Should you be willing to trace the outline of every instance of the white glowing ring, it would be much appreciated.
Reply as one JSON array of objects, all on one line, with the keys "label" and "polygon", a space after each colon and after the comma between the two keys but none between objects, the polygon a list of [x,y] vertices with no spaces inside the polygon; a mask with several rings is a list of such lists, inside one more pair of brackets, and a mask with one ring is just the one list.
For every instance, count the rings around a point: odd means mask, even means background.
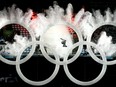
[{"label": "white glowing ring", "polygon": [[[99,75],[94,79],[90,81],[82,81],[78,80],[72,76],[70,72],[69,71],[67,64],[65,64],[63,65],[64,69],[65,72],[68,78],[73,82],[79,85],[88,86],[86,85],[91,85],[96,83],[100,80],[102,79],[102,78],[105,74],[107,67],[108,66],[104,63],[102,67],[102,69]],[[96,46],[97,45],[91,42],[89,42],[83,41],[85,42],[79,42],[75,45],[74,46],[73,48],[77,47],[75,46],[84,45],[88,45],[89,47],[89,45],[94,47],[99,50],[100,53],[104,62],[106,62],[106,58],[105,55],[102,50],[101,50]],[[89,50],[87,51],[90,53]],[[90,55],[91,55],[92,54],[90,54]],[[93,59],[94,59],[94,58],[93,57]]]},{"label": "white glowing ring", "polygon": [[[28,27],[22,23],[20,23],[15,21],[13,22],[4,23],[6,24],[1,26],[3,27],[0,27],[0,29],[5,26],[11,24],[18,24],[24,27],[25,29],[26,27],[26,29],[29,33],[32,39],[32,42],[35,42],[36,40],[35,36],[31,28],[30,30],[30,27]],[[7,59],[0,55],[0,60],[5,63],[11,65],[15,65],[16,63],[16,61],[12,61]],[[34,49],[35,51],[36,46],[37,45],[33,44],[29,54],[24,58],[20,60],[21,62],[19,63],[23,63],[27,61],[28,56],[32,53],[33,53]]]},{"label": "white glowing ring", "polygon": [[[41,44],[40,43],[40,48],[43,55],[47,60],[54,64],[64,65],[63,64],[67,62],[65,61],[54,60],[52,57],[49,56],[45,50],[44,46]],[[81,33],[76,27],[69,23],[64,23],[66,24],[62,24],[68,26],[75,31],[78,37],[79,41],[83,41],[82,34]],[[79,50],[82,50],[83,46],[80,45],[78,49],[77,53],[81,51]],[[44,43],[43,39],[43,35],[44,35],[43,33],[40,39],[41,42]],[[74,57],[70,59],[72,60],[72,62],[77,59]],[[48,27],[44,33],[48,30],[51,26],[49,28]],[[53,26],[55,26],[54,24]],[[57,54],[57,56],[58,56],[58,55]]]},{"label": "white glowing ring", "polygon": [[[91,50],[89,50],[91,55],[92,55],[93,58],[94,56],[94,61],[95,59],[98,63],[103,64],[104,64],[104,62],[104,61],[97,57],[92,50],[93,49],[89,46],[87,48]],[[112,60],[110,61],[106,61],[105,63],[108,65],[112,65],[116,64],[116,60]],[[97,26],[95,30],[94,28],[94,31],[90,34],[92,35],[88,36],[87,41],[90,42],[91,42],[91,39],[93,34],[100,26],[98,28]],[[110,25],[116,26],[113,24],[108,23],[109,26]],[[103,24],[102,26],[105,25],[107,25],[108,24]],[[102,50],[102,49],[101,48],[101,50]],[[107,58],[106,57],[106,59],[107,59]]]},{"label": "white glowing ring", "polygon": [[[60,65],[57,65],[56,63],[55,69],[50,77],[42,81],[34,81],[30,80],[24,76],[22,72],[21,73],[20,64],[20,59],[21,55],[25,49],[26,47],[21,50],[21,54],[18,55],[16,59],[16,70],[21,79],[25,82],[31,85],[40,86],[40,85],[44,85],[48,83],[53,80],[56,76],[59,70]],[[27,47],[31,45],[36,44],[34,43],[38,44],[42,44],[40,42],[36,41],[37,42],[33,42],[29,43]],[[33,54],[33,52],[30,56],[30,57],[27,58],[30,59]],[[57,57],[56,60],[58,60]]]}]

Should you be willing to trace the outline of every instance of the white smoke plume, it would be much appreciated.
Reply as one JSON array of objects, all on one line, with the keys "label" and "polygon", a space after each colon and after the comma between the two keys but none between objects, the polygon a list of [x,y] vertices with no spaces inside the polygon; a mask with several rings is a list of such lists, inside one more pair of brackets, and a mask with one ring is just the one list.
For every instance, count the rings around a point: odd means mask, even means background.
[{"label": "white smoke plume", "polygon": [[[85,17],[87,18],[84,20],[83,19],[82,25],[83,25],[81,29],[82,32],[84,36],[85,39],[86,37],[86,39],[91,36],[94,31],[100,27],[104,25],[111,25],[116,26],[116,11],[114,11],[114,13],[111,12],[109,8],[105,11],[105,15],[102,15],[100,11],[101,10],[97,10],[93,12],[93,14],[89,12],[89,15]],[[111,36],[107,36],[106,32],[105,31],[103,32],[102,33],[96,44],[105,52],[106,56],[115,56],[116,52],[116,44],[113,43],[112,40],[113,37]]]},{"label": "white smoke plume", "polygon": [[116,44],[113,44],[112,41],[112,37],[111,36],[107,36],[106,33],[107,32],[102,32],[101,36],[98,41],[97,45],[106,53],[106,56],[110,56],[114,55],[114,54],[116,51]]},{"label": "white smoke plume", "polygon": [[[38,24],[36,26],[34,30],[35,34],[38,39],[39,35],[41,37],[43,34],[43,43],[45,43],[47,47],[52,48],[54,49],[54,53],[55,51],[59,56],[63,58],[63,57],[68,54],[67,53],[72,46],[73,44],[73,38],[71,34],[69,33],[68,28],[69,27],[71,27],[64,24],[69,23],[76,27],[78,26],[77,30],[79,27],[80,23],[82,19],[80,18],[82,17],[84,13],[84,9],[82,9],[74,16],[73,10],[73,6],[70,4],[68,4],[68,6],[66,10],[66,11],[58,5],[56,4],[53,5],[55,6],[50,6],[48,10],[46,10],[46,17],[44,14],[40,13],[39,12],[38,17],[39,18],[35,19]],[[63,47],[62,41],[65,41],[65,45],[67,45]],[[53,53],[48,50],[50,49],[47,49],[47,52],[51,54]],[[73,17],[73,21],[72,19]]]},{"label": "white smoke plume", "polygon": [[30,42],[26,37],[18,36],[20,35],[15,35],[14,38],[15,42],[11,43],[13,44],[6,42],[7,45],[5,47],[5,52],[10,54],[12,56],[17,56],[21,49],[25,47],[27,43],[28,44]]},{"label": "white smoke plume", "polygon": [[[10,8],[0,11],[0,18],[1,22],[0,24],[0,28],[1,28],[6,25],[4,24],[16,22],[23,25],[23,26],[27,28],[28,27],[34,32],[35,36],[32,36],[38,38],[42,36],[43,34],[43,41],[46,45],[47,46],[54,49],[54,51],[61,57],[65,57],[63,56],[67,55],[68,49],[74,44],[73,41],[72,35],[68,32],[68,27],[71,27],[64,24],[69,23],[71,24],[81,31],[81,32],[84,37],[84,39],[86,39],[92,35],[93,31],[94,31],[98,28],[103,25],[111,24],[112,25],[116,25],[116,11],[113,12],[115,13],[111,13],[110,9],[108,9],[105,11],[105,15],[102,15],[100,11],[101,10],[97,10],[92,13],[88,11],[85,12],[83,8],[74,16],[73,10],[73,6],[70,4],[69,3],[66,10],[62,8],[58,5],[54,4],[54,7],[50,6],[48,10],[47,9],[45,13],[38,13],[36,18],[32,20],[31,21],[32,14],[33,16],[33,11],[31,10],[25,13],[20,9],[15,7],[15,5],[14,5]],[[112,37],[110,36],[106,36],[108,35],[104,33],[106,32],[103,32],[100,37],[97,44],[106,53],[106,56],[111,56],[115,54],[116,52],[116,48],[115,44],[112,43]],[[8,43],[7,45],[15,47],[20,47],[19,44],[19,43],[15,42],[12,44]],[[28,44],[28,40],[23,39],[25,40],[19,41],[22,47],[22,43],[24,47],[27,42]],[[65,41],[65,45],[64,48],[62,42]],[[102,40],[106,40],[104,42],[104,44]],[[49,52],[47,53],[52,53],[48,51],[50,50],[46,50]],[[16,49],[14,49],[16,52],[17,53]],[[24,38],[26,37],[22,37],[22,39]],[[20,39],[18,38],[18,40],[22,40]],[[10,52],[12,53],[11,50]],[[107,49],[106,47],[107,45]]]},{"label": "white smoke plume", "polygon": [[[11,6],[13,7],[10,7],[6,8],[1,11],[0,12],[0,21],[1,19],[0,25],[0,29],[3,29],[1,28],[9,24],[18,24],[22,26],[28,30],[30,30],[31,34],[32,33],[34,32],[32,30],[34,29],[30,26],[33,24],[34,25],[33,23],[34,19],[32,22],[31,18],[33,14],[33,11],[31,9],[24,13],[21,9],[15,7],[17,6],[13,5]],[[16,56],[20,50],[22,48],[27,45],[30,40],[26,37],[22,37],[22,36],[15,35],[14,39],[16,40],[14,41],[17,41],[12,44],[6,41],[5,43],[8,45],[5,46],[5,52],[8,53],[13,56]],[[33,33],[33,37],[35,37],[34,35]],[[4,50],[0,50],[3,51],[4,51]]]}]

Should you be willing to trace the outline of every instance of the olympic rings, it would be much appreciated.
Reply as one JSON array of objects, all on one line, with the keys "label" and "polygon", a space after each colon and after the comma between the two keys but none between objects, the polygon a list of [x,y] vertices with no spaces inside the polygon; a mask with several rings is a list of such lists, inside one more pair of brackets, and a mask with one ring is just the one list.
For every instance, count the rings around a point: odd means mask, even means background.
[{"label": "olympic rings", "polygon": [[[94,84],[98,82],[104,75],[106,71],[107,67],[108,66],[104,63],[101,71],[99,75],[97,75],[99,76],[94,79],[90,81],[84,82],[86,81],[80,81],[76,79],[70,74],[67,64],[65,64],[63,65],[64,69],[65,72],[68,78],[73,82],[79,85],[81,85],[85,86]],[[72,48],[74,49],[76,46],[83,45],[92,46],[99,50],[100,53],[104,62],[106,62],[106,58],[104,52],[103,54],[102,50],[99,49],[94,43],[90,42],[89,42],[83,41],[85,42],[79,42],[75,44]],[[91,53],[90,48],[88,51],[91,56]],[[94,60],[96,59],[92,57]],[[76,57],[76,56],[75,55],[75,57]],[[77,55],[77,57],[78,57],[78,56]],[[66,58],[65,57],[65,59],[66,59]]]},{"label": "olympic rings", "polygon": [[[25,49],[26,47],[22,49],[20,54],[17,56],[16,61],[16,70],[18,74],[22,80],[29,84],[38,86],[47,84],[48,83],[54,79],[57,74],[59,70],[59,65],[56,64],[55,69],[51,76],[45,80],[43,81],[33,81],[26,78],[21,71],[20,66],[20,58],[22,53]],[[36,44],[40,44],[40,42],[36,41],[38,42],[31,42],[31,43],[27,45],[27,47],[36,43]],[[31,55],[29,55],[28,59],[30,59],[33,54],[32,52]],[[55,57],[57,61],[58,61],[58,58]]]},{"label": "olympic rings", "polygon": [[[24,27],[25,28],[26,28],[30,35],[32,39],[32,42],[35,42],[36,41],[33,31],[32,33],[32,29],[31,29],[25,25],[21,23],[14,21],[10,22],[4,23],[6,24],[1,27],[0,28],[0,29],[5,26],[9,24],[18,24]],[[11,65],[15,65],[16,63],[17,62],[13,61],[7,59],[0,55],[0,60],[5,63]],[[36,44],[32,45],[32,47],[29,53],[30,54],[26,54],[28,55],[24,58],[20,60],[22,61],[19,63],[23,63],[27,61],[27,59],[32,52],[33,54],[33,52],[35,49],[36,45],[34,45]]]},{"label": "olympic rings", "polygon": [[[73,26],[72,25],[67,23],[66,26],[70,26],[75,31],[78,36],[79,40],[79,42],[75,43],[70,49],[67,54],[64,58],[64,60],[62,61],[58,60],[60,59],[58,55],[54,52],[52,48],[50,48],[50,49],[53,53],[55,57],[55,60],[50,57],[45,50],[44,45],[45,47],[43,40],[43,34],[40,38],[40,41],[36,41],[34,36],[33,33],[28,30],[32,38],[32,42],[28,43],[26,47],[21,49],[21,51],[20,51],[18,56],[16,57],[16,61],[11,61],[7,60],[7,62],[5,58],[1,58],[2,61],[8,64],[15,65],[16,65],[16,70],[20,78],[25,82],[31,85],[40,86],[40,85],[44,85],[48,83],[54,79],[58,72],[61,64],[62,66],[63,64],[64,70],[68,78],[73,82],[79,85],[91,85],[98,82],[104,75],[106,71],[107,67],[107,62],[106,57],[103,51],[98,47],[97,46],[97,45],[93,43],[88,41],[84,41],[81,34],[79,30],[78,30]],[[50,62],[54,64],[55,64],[55,69],[50,77],[42,81],[34,81],[30,80],[24,76],[22,72],[21,73],[20,64],[21,64],[25,62],[30,59],[32,55],[33,55],[37,44],[41,45],[40,46],[40,49],[44,57]],[[69,64],[73,62],[78,58],[82,51],[83,47],[83,45],[87,45],[87,49],[92,58],[96,61],[101,64],[103,64],[102,69],[99,75],[94,79],[90,81],[84,82],[85,81],[80,81],[74,78],[69,71],[68,67],[68,63]],[[96,48],[100,53],[103,60],[100,60],[103,62],[99,62],[100,58],[99,60],[93,53],[91,48],[90,50],[90,46],[92,46]],[[32,48],[29,54],[24,58],[20,60],[20,58],[23,52],[26,48],[30,46],[31,44],[32,46]],[[70,59],[68,60],[69,53],[76,47],[79,46],[78,50],[74,56]]]},{"label": "olympic rings", "polygon": [[[83,41],[82,42],[78,42],[75,44],[73,45],[73,47],[72,47],[74,49],[76,46],[82,45],[83,46],[83,45],[92,46],[94,47],[100,51],[100,53],[104,62],[102,69],[99,75],[98,75],[99,76],[92,80],[93,81],[83,82],[83,81],[80,81],[74,78],[70,73],[70,72],[69,73],[68,66],[67,66],[68,64],[71,63],[72,61],[70,62],[70,60],[67,60],[68,58],[64,58],[64,61],[66,61],[66,62],[64,62],[63,67],[64,67],[64,70],[67,76],[73,82],[79,85],[91,85],[99,81],[104,75],[106,71],[107,68],[107,66],[105,62],[106,62],[106,57],[105,57],[105,54],[102,52],[102,50],[99,49],[99,47],[96,46],[94,43],[91,42]],[[44,85],[50,82],[51,80],[53,80],[57,74],[59,70],[60,65],[59,64],[57,61],[59,61],[59,58],[57,56],[55,56],[55,59],[56,59],[56,66],[54,71],[53,74],[49,78],[43,81],[38,81],[38,82],[32,81],[26,78],[22,73],[20,69],[20,58],[23,51],[24,51],[25,48],[22,49],[20,54],[17,56],[17,59],[16,59],[16,69],[19,76],[20,76],[21,79],[27,83],[32,85],[37,85],[37,86]],[[31,42],[30,44],[29,43],[27,47],[30,45],[32,45],[32,44],[43,44],[41,42],[38,42],[36,41],[36,42]],[[89,51],[90,49],[88,49],[88,51],[90,54],[91,55],[91,51]],[[32,55],[34,54],[32,53],[29,58],[31,58]],[[78,55],[78,56],[75,56],[75,58],[77,57],[78,58],[79,54],[75,54]],[[69,61],[69,63],[67,63],[67,61]],[[68,56],[65,56],[68,57]],[[95,60],[95,59],[92,57]],[[80,50],[81,51],[81,50]],[[45,55],[44,55],[45,56]],[[74,61],[74,60],[73,60]]]},{"label": "olympic rings", "polygon": [[[97,57],[96,56],[93,52],[91,47],[90,46],[86,46],[89,47],[87,48],[91,50],[89,50],[91,57],[92,55],[92,59],[93,57],[98,63],[103,64],[104,64],[104,61]],[[107,66],[108,65],[112,65],[116,64],[116,60],[111,60],[113,61],[106,61]],[[88,35],[87,41],[90,42],[91,42],[91,39],[93,34],[96,30],[98,27],[92,32],[92,33],[89,37]],[[109,24],[114,26],[116,25],[113,24]],[[104,25],[105,25],[105,24],[104,23]],[[102,50],[102,49],[101,48],[101,50]]]},{"label": "olympic rings", "polygon": [[[10,18],[7,22],[3,23],[3,26],[1,23],[0,29],[6,25],[11,24],[19,24],[27,29],[27,30],[30,34],[31,38],[31,42],[28,44],[23,48],[22,47],[20,52],[19,50],[19,53],[16,58],[16,61],[7,60],[7,59],[0,55],[0,60],[5,63],[11,65],[16,65],[16,69],[17,73],[22,80],[27,83],[31,85],[38,86],[44,85],[50,82],[55,78],[58,73],[60,66],[62,65],[65,72],[65,73],[70,80],[78,85],[86,86],[95,84],[96,83],[101,80],[105,73],[107,68],[107,65],[111,65],[116,64],[116,60],[111,61],[107,61],[107,59],[104,52],[103,51],[103,50],[98,47],[95,43],[91,42],[91,39],[92,35],[94,32],[98,27],[98,26],[93,29],[92,34],[87,37],[87,41],[83,40],[82,34],[81,34],[80,30],[75,27],[77,26],[75,26],[70,23],[64,23],[62,24],[70,27],[70,28],[74,30],[78,37],[79,41],[74,44],[73,45],[68,52],[67,55],[64,56],[63,61],[60,61],[60,58],[58,54],[56,53],[55,52],[53,48],[46,47],[48,48],[53,52],[53,56],[56,58],[54,59],[48,54],[47,53],[45,49],[46,44],[45,46],[43,38],[44,35],[50,27],[54,26],[55,25],[51,25],[46,28],[44,32],[40,38],[40,41],[37,41],[33,31],[28,25],[24,24],[22,23],[24,22],[20,22],[14,19],[14,21],[13,22]],[[20,64],[21,64],[29,60],[33,55],[35,51],[36,47],[36,45],[40,45],[40,49],[42,53],[42,54],[49,62],[54,64],[55,66],[55,68],[52,74],[51,75],[51,76],[46,79],[42,81],[33,81],[25,77],[22,72],[20,68]],[[74,77],[73,76],[70,72],[68,68],[68,64],[70,64],[74,62],[77,58],[79,58],[80,55],[83,49],[83,45],[86,45],[87,47],[87,51],[92,58],[98,63],[103,64],[102,69],[98,76],[94,79],[89,81],[81,81],[77,79]],[[26,48],[30,46],[32,46],[30,51],[25,58],[21,59],[21,56]],[[91,47],[93,47],[97,49],[101,55],[101,58],[103,59],[98,58],[93,52]],[[73,57],[69,59],[67,58],[70,56],[70,52],[75,48],[77,47],[78,45],[78,49],[77,51]],[[108,24],[110,24],[109,22]]]},{"label": "olympic rings", "polygon": [[[75,31],[78,36],[79,40],[80,41],[76,43],[71,47],[66,56],[64,56],[64,60],[62,61],[60,61],[60,59],[58,55],[53,51],[53,48],[51,48],[49,49],[53,52],[55,59],[55,60],[50,57],[45,50],[44,46],[45,46],[44,42],[43,41],[43,37],[44,33],[40,38],[40,41],[36,41],[36,40],[32,32],[30,31],[32,30],[28,30],[32,38],[32,40],[29,44],[28,43],[24,49],[23,47],[16,58],[16,61],[11,61],[6,59],[2,57],[1,58],[2,61],[8,64],[15,65],[16,65],[16,70],[20,78],[25,82],[31,85],[39,86],[44,85],[50,82],[54,79],[58,72],[61,64],[62,66],[63,64],[64,70],[68,78],[73,82],[79,85],[81,85],[85,86],[94,84],[98,82],[104,75],[106,71],[108,63],[105,55],[103,51],[95,44],[89,41],[89,39],[86,41],[84,41],[81,34],[79,30],[78,30],[73,26],[72,25],[67,23],[67,24],[64,25],[69,26]],[[34,81],[30,80],[24,76],[22,72],[21,73],[20,64],[21,64],[25,62],[30,59],[32,55],[33,55],[37,44],[41,45],[40,46],[40,49],[44,57],[50,62],[54,64],[55,64],[55,68],[51,76],[48,78],[42,81]],[[103,64],[102,69],[99,75],[94,79],[90,81],[84,82],[85,81],[80,81],[74,78],[71,74],[68,68],[68,64],[72,63],[78,58],[82,51],[83,47],[83,45],[87,45],[87,50],[92,58],[97,62],[101,64]],[[24,50],[28,47],[31,46],[32,46],[32,48],[29,54],[24,58],[20,60],[22,54]],[[95,55],[92,51],[91,46],[92,46],[98,50],[101,55],[102,59],[102,60],[100,59],[96,56]],[[79,47],[76,53],[72,58],[68,60],[69,53],[76,47],[78,46],[79,46]]]}]

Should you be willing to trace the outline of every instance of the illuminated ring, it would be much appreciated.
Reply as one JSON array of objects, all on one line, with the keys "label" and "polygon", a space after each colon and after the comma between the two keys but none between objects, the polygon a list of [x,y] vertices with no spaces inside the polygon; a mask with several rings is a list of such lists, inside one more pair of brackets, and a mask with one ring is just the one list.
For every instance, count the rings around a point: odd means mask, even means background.
[{"label": "illuminated ring", "polygon": [[[104,63],[102,67],[102,69],[99,75],[94,79],[90,81],[82,81],[78,80],[72,76],[70,72],[69,71],[67,64],[63,65],[64,69],[65,72],[68,78],[73,82],[79,85],[85,86],[90,85],[97,83],[101,78],[102,80],[102,78],[105,74],[107,67],[108,66]],[[106,62],[106,58],[104,52],[103,54],[102,50],[101,50],[96,46],[97,45],[91,42],[84,42],[86,41],[77,43],[77,45],[74,45],[73,49],[74,48],[77,46],[82,45],[80,44],[85,45],[83,44],[88,45],[90,45],[94,47],[99,50],[100,53],[104,62]],[[90,53],[89,50],[87,51]],[[90,54],[90,55],[91,55],[92,54]],[[93,57],[93,59],[94,59],[94,58]]]},{"label": "illuminated ring", "polygon": [[[52,57],[49,56],[45,50],[44,45],[40,44],[40,48],[42,53],[46,59],[50,62],[54,64],[65,65],[63,64],[67,62],[65,61],[54,60]],[[75,31],[78,37],[79,41],[83,41],[82,35],[80,31],[75,27],[71,24],[69,23],[64,23],[66,24],[62,24],[68,26]],[[81,51],[79,50],[82,50],[83,46],[79,46],[77,53]],[[43,39],[43,35],[45,34],[43,34],[40,39],[41,42],[44,43]],[[77,59],[74,57],[70,60],[73,61]],[[50,26],[47,30],[46,28],[46,31],[44,33],[50,28]]]},{"label": "illuminated ring", "polygon": [[[9,24],[18,24],[24,27],[29,33],[32,39],[32,42],[35,42],[36,40],[35,36],[31,28],[30,30],[30,27],[28,27],[22,23],[20,23],[15,21],[13,22],[4,23],[6,24],[1,27],[0,28],[0,29],[5,26]],[[11,65],[15,65],[16,63],[16,61],[12,61],[7,59],[0,55],[0,60],[5,63]],[[33,53],[34,49],[35,51],[36,46],[37,45],[33,44],[29,54],[24,58],[20,60],[21,62],[19,63],[23,63],[27,61],[28,56],[32,53]]]},{"label": "illuminated ring", "polygon": [[[101,64],[104,64],[104,61],[97,57],[92,50],[93,49],[89,46],[86,48],[90,49],[90,53],[92,56],[93,58],[94,56],[95,61],[96,61]],[[111,60],[113,61],[106,61],[105,63],[108,65],[112,65],[116,64],[116,60]],[[99,27],[96,27],[94,31],[92,33],[87,39],[88,42],[91,42],[91,39],[93,34],[97,29]],[[107,23],[114,26],[116,25],[113,24]],[[105,23],[104,25],[106,25]],[[103,26],[103,25],[102,24],[102,26]],[[101,48],[101,50],[102,50],[102,49]],[[107,58],[106,57],[106,59],[107,59]]]},{"label": "illuminated ring", "polygon": [[[40,85],[44,85],[48,83],[53,80],[56,76],[59,70],[59,67],[61,66],[57,65],[55,66],[55,70],[54,71],[50,77],[42,81],[34,81],[30,80],[24,76],[22,72],[21,73],[20,64],[20,59],[21,55],[26,47],[25,48],[21,50],[21,54],[18,55],[16,59],[16,70],[21,79],[25,82],[31,85],[40,86]],[[30,45],[36,44],[34,43],[39,44],[41,43],[37,41],[35,42],[31,42],[29,45],[28,43],[28,47]],[[33,54],[34,53],[32,53],[28,59],[30,59]],[[58,58],[55,59],[58,60]]]}]

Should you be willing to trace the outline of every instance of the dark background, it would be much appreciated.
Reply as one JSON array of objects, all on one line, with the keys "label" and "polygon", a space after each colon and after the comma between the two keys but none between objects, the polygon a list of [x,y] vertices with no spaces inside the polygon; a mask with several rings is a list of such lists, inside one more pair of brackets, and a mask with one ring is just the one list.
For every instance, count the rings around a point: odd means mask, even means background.
[{"label": "dark background", "polygon": [[92,11],[92,9],[101,9],[103,11],[107,9],[108,7],[112,9],[113,10],[114,10],[116,6],[114,5],[116,5],[116,1],[114,0],[103,0],[105,1],[101,0],[27,0],[29,1],[25,0],[0,0],[1,4],[0,2],[0,9],[3,9],[5,7],[12,6],[12,4],[16,4],[17,6],[18,7],[22,9],[23,11],[27,11],[28,8],[30,8],[34,10],[36,12],[43,12],[43,10],[48,9],[48,7],[53,5],[53,1],[57,1],[60,6],[64,8],[66,8],[68,3],[74,4],[73,5],[75,13],[76,12],[78,12],[83,6],[85,9],[86,10]]},{"label": "dark background", "polygon": [[[33,56],[29,61],[21,65],[21,69],[25,76],[29,78],[29,79],[36,80],[42,80],[50,76],[54,69],[54,67],[55,65],[49,62],[43,57],[38,56],[38,57]],[[81,57],[76,60],[76,61],[69,65],[70,73],[71,71],[72,75],[76,77],[77,79],[85,81],[90,80],[91,80],[96,77],[99,73],[101,69],[102,65],[101,65],[97,63],[89,57]],[[102,13],[109,7],[113,11],[116,7],[116,1],[114,0],[104,0],[106,1],[98,0],[59,0],[58,3],[61,7],[66,8],[68,3],[72,3],[74,10],[75,14],[77,12],[83,7],[87,10],[92,12],[93,9],[100,9]],[[17,0],[0,0],[0,9],[1,11],[4,7],[8,7],[14,5],[12,4],[16,4],[17,7],[21,8],[24,12],[27,11],[28,8],[30,8],[34,10],[34,12],[38,12],[36,13],[42,12],[46,9],[48,9],[48,7],[53,5],[53,1],[55,0]],[[4,87],[2,86],[9,87],[10,85],[14,86],[27,87],[32,87],[34,86],[29,85],[21,80],[17,74],[16,71],[15,66],[9,65],[6,64],[0,61],[0,79],[3,78],[12,77],[12,78],[14,82],[9,82],[11,81],[5,82],[4,80],[0,81],[0,87]],[[66,76],[62,66],[61,66],[58,74],[54,80],[47,84],[40,87],[79,87],[79,85],[77,85],[69,80],[67,76]],[[105,75],[99,82],[95,84],[90,86],[90,87],[101,86],[101,87],[109,85],[114,86],[116,86],[115,82],[116,80],[116,65],[111,65],[113,66],[108,66],[108,67],[107,71]]]}]

